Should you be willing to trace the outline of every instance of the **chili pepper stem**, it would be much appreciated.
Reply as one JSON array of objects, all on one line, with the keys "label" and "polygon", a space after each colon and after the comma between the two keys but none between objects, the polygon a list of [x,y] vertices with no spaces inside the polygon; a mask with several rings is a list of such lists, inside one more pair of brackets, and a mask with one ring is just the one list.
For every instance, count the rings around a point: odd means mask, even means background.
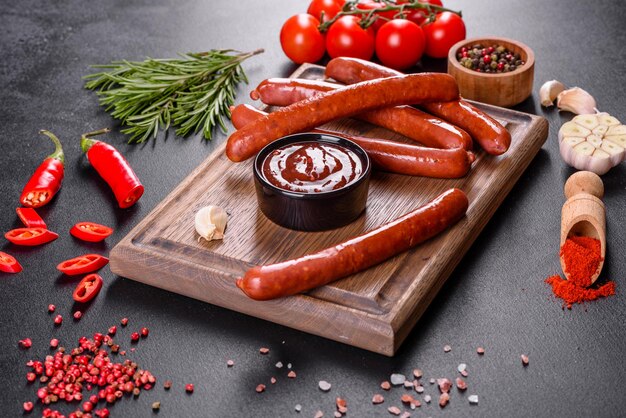
[{"label": "chili pepper stem", "polygon": [[55,151],[46,158],[53,158],[59,160],[63,165],[65,161],[64,152],[62,146],[59,139],[51,132],[47,130],[40,130],[39,133],[45,135],[51,139],[55,146]]},{"label": "chili pepper stem", "polygon": [[445,7],[426,3],[422,3],[418,0],[412,0],[408,3],[396,4],[386,0],[381,1],[385,6],[375,9],[368,10],[355,8],[359,0],[346,1],[342,10],[332,18],[322,23],[318,27],[319,31],[323,33],[327,31],[333,23],[343,16],[350,15],[365,16],[361,21],[360,25],[365,29],[373,24],[377,18],[387,19],[379,15],[379,13],[389,11],[396,11],[401,15],[407,10],[425,9],[429,14],[427,23],[434,21],[434,14],[446,11],[457,14],[460,17],[462,17],[462,12],[453,10]]},{"label": "chili pepper stem", "polygon": [[97,141],[89,138],[92,136],[100,135],[102,134],[109,133],[111,130],[108,128],[98,130],[82,134],[81,137],[81,149],[86,153]]}]

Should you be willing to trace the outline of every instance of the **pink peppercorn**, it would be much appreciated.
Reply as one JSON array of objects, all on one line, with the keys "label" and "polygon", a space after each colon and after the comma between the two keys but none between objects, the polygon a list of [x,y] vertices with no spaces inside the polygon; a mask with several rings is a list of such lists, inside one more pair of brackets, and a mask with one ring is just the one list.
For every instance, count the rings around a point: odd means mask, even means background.
[{"label": "pink peppercorn", "polygon": [[126,326],[127,325],[129,320],[127,319],[129,318],[122,318],[121,320],[121,324],[122,326]]},{"label": "pink peppercorn", "polygon": [[131,335],[131,341],[133,342],[137,342],[139,339],[140,338],[139,333],[135,332],[134,331]]},{"label": "pink peppercorn", "polygon": [[55,305],[51,304],[49,304],[48,307],[48,312],[50,313],[54,312],[56,308]]},{"label": "pink peppercorn", "polygon": [[79,320],[82,316],[82,312],[80,311],[75,311],[73,315],[74,319]]},{"label": "pink peppercorn", "polygon": [[188,384],[186,384],[185,387],[186,392],[191,393],[193,393],[194,389],[194,385],[190,383]]},{"label": "pink peppercorn", "polygon": [[32,411],[33,407],[33,403],[29,401],[23,403],[23,408],[25,412],[29,412]]},{"label": "pink peppercorn", "polygon": [[31,347],[32,345],[32,341],[30,338],[26,338],[18,341],[18,345],[22,348],[27,349]]},{"label": "pink peppercorn", "polygon": [[149,329],[145,327],[144,326],[141,330],[141,335],[144,339],[145,338],[147,337],[149,333]]},{"label": "pink peppercorn", "polygon": [[54,319],[54,324],[57,325],[61,325],[63,321],[63,317],[61,315],[57,315]]}]

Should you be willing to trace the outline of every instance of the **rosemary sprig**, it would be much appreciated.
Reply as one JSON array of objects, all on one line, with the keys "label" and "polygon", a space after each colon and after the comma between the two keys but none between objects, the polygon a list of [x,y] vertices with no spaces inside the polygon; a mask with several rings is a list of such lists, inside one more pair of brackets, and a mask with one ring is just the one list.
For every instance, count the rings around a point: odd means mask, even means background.
[{"label": "rosemary sprig", "polygon": [[136,62],[123,60],[104,65],[94,65],[90,67],[106,70],[85,76],[87,90],[96,90],[100,102],[112,116],[128,126],[121,131],[131,135],[128,143],[140,143],[145,141],[151,136],[156,137],[159,130],[166,130],[171,125],[177,127],[176,134],[182,136],[202,130],[205,139],[211,139],[213,130],[217,125],[226,133],[223,117],[230,117],[229,107],[234,103],[236,86],[242,81],[247,83],[247,78],[241,66],[244,60],[263,51],[259,50],[246,53],[239,53],[232,50],[212,50],[207,52],[181,54],[180,58],[168,59],[148,59]]}]

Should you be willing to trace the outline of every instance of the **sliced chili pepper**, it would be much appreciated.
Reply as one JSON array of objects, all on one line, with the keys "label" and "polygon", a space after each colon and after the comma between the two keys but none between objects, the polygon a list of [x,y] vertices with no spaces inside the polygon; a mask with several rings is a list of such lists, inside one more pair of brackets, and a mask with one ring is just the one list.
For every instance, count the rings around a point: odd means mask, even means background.
[{"label": "sliced chili pepper", "polygon": [[22,271],[22,267],[18,261],[12,256],[4,252],[0,252],[0,271],[7,273],[18,273]]},{"label": "sliced chili pepper", "polygon": [[81,138],[81,148],[87,155],[88,159],[93,167],[99,174],[110,186],[116,198],[120,208],[128,208],[137,202],[144,192],[143,186],[125,158],[117,149],[106,143],[88,138],[91,136],[98,135],[110,132],[109,128],[83,134]]},{"label": "sliced chili pepper", "polygon": [[25,208],[17,207],[16,212],[19,218],[26,227],[31,228],[41,228],[48,229],[43,219],[39,215],[33,208]]},{"label": "sliced chili pepper", "polygon": [[103,240],[109,236],[113,233],[113,229],[109,227],[99,224],[91,222],[79,222],[73,226],[70,230],[71,235],[75,237],[84,241],[93,242],[98,242]]},{"label": "sliced chili pepper", "polygon": [[66,260],[57,265],[57,269],[67,275],[75,275],[89,273],[98,270],[104,266],[109,262],[108,258],[97,254],[87,254],[67,260]]},{"label": "sliced chili pepper", "polygon": [[99,292],[102,286],[103,282],[102,278],[97,274],[93,273],[86,276],[80,281],[73,293],[73,299],[77,302],[83,303],[92,300]]},{"label": "sliced chili pepper", "polygon": [[5,238],[16,245],[31,246],[35,246],[47,243],[58,238],[58,234],[43,228],[17,228],[5,233]]},{"label": "sliced chili pepper", "polygon": [[64,153],[59,139],[53,134],[45,129],[39,132],[49,137],[53,142],[55,146],[55,151],[46,158],[35,171],[23,189],[20,199],[21,204],[25,206],[37,208],[47,204],[60,189],[64,175]]}]

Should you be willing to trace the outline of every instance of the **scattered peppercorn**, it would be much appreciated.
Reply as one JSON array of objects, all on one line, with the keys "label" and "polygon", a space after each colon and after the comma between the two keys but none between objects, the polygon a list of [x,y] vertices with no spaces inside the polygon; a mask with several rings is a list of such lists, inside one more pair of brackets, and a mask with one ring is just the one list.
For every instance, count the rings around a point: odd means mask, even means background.
[{"label": "scattered peppercorn", "polygon": [[18,343],[19,347],[26,349],[30,348],[32,346],[32,342],[30,338],[24,338],[26,339],[19,340]]},{"label": "scattered peppercorn", "polygon": [[54,338],[50,340],[50,348],[57,348],[59,343],[59,340],[55,338]]},{"label": "scattered peppercorn", "polygon": [[477,348],[477,352],[479,355],[483,355],[485,353],[485,349],[483,347],[479,347]]},{"label": "scattered peppercorn", "polygon": [[269,353],[270,349],[265,347],[261,347],[259,350],[260,353],[264,355]]},{"label": "scattered peppercorn", "polygon": [[75,320],[80,320],[81,316],[82,318],[82,313],[81,311],[77,311],[75,312],[74,312],[73,316]]},{"label": "scattered peppercorn", "polygon": [[25,412],[31,412],[33,408],[33,403],[29,401],[23,403],[23,408]]},{"label": "scattered peppercorn", "polygon": [[54,304],[49,304],[48,307],[48,311],[49,313],[53,313],[54,312],[56,308]]},{"label": "scattered peppercorn", "polygon": [[523,366],[527,366],[529,363],[529,359],[527,355],[523,354],[521,356],[521,361],[522,359]]},{"label": "scattered peppercorn", "polygon": [[166,390],[170,390],[170,389],[172,385],[172,381],[170,380],[166,380],[164,383],[164,389]]},{"label": "scattered peppercorn", "polygon": [[258,386],[257,384],[256,391],[258,393],[260,393],[264,391],[266,387],[264,384],[259,384]]},{"label": "scattered peppercorn", "polygon": [[375,394],[372,399],[372,403],[375,404],[379,404],[384,402],[384,398],[383,395],[377,394]]},{"label": "scattered peppercorn", "polygon": [[63,320],[62,316],[61,315],[57,315],[54,319],[54,324],[57,325],[61,325]]},{"label": "scattered peppercorn", "polygon": [[189,383],[185,385],[185,391],[188,393],[193,393],[194,391],[194,384]]},{"label": "scattered peppercorn", "polygon": [[121,325],[125,327],[128,323],[129,319],[128,321],[128,318],[122,318],[121,321]]},{"label": "scattered peppercorn", "polygon": [[149,334],[149,329],[145,327],[142,327],[140,333],[141,331],[141,337],[146,338]]},{"label": "scattered peppercorn", "polygon": [[463,47],[456,55],[459,62],[465,68],[479,72],[492,73],[500,73],[511,72],[525,64],[520,54],[511,52],[505,47],[500,45],[485,47],[479,43],[471,47]]},{"label": "scattered peppercorn", "polygon": [[152,403],[152,408],[154,411],[158,411],[160,408],[160,402],[158,401]]},{"label": "scattered peppercorn", "polygon": [[290,371],[287,376],[289,378],[294,378],[296,377],[296,373],[294,371]]},{"label": "scattered peppercorn", "polygon": [[114,325],[112,326],[108,329],[108,334],[111,335],[115,335],[117,331],[117,327]]},{"label": "scattered peppercorn", "polygon": [[136,342],[138,341],[140,337],[139,333],[135,332],[134,331],[131,335],[131,342]]}]

